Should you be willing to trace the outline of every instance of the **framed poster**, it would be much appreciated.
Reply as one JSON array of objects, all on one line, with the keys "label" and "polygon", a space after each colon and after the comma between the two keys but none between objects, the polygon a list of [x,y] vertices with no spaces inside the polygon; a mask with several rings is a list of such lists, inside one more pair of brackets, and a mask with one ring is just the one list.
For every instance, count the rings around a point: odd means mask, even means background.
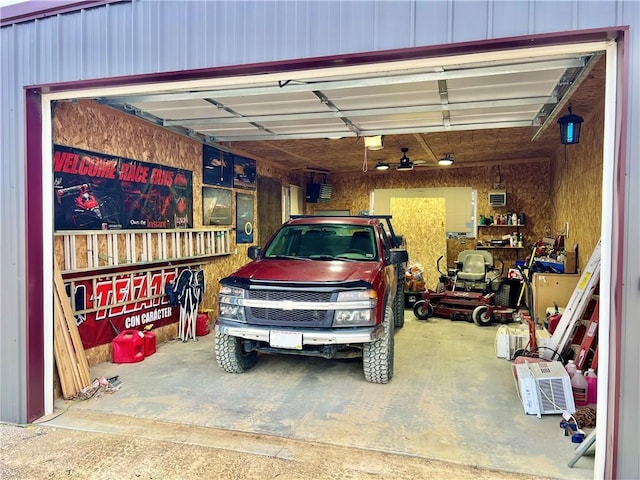
[{"label": "framed poster", "polygon": [[233,178],[233,187],[239,188],[256,189],[256,161],[252,159],[247,158],[234,155]]},{"label": "framed poster", "polygon": [[232,225],[232,212],[231,208],[232,198],[232,194],[231,190],[219,188],[202,186],[203,226],[214,225]]},{"label": "framed poster", "polygon": [[233,183],[233,155],[229,153],[208,145],[203,145],[203,184],[227,187],[232,187]]},{"label": "framed poster", "polygon": [[252,194],[236,193],[236,237],[237,243],[253,243],[254,239],[253,233],[254,227],[254,197]]},{"label": "framed poster", "polygon": [[53,177],[55,226],[56,231],[65,230],[159,229],[193,228],[193,197],[192,172],[168,166],[94,152],[56,144],[53,149]]}]

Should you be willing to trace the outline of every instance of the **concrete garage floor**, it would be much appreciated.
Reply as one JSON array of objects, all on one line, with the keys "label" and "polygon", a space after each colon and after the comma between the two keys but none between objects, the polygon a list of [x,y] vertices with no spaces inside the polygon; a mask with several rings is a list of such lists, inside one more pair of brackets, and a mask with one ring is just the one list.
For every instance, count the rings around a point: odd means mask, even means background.
[{"label": "concrete garage floor", "polygon": [[[364,382],[360,360],[331,360],[283,355],[261,355],[252,371],[239,375],[224,373],[215,363],[213,334],[185,343],[177,341],[160,345],[156,353],[137,364],[101,364],[92,368],[92,377],[119,375],[123,383],[120,391],[72,404],[68,411],[47,423],[47,425],[111,433],[109,415],[267,435],[275,437],[452,462],[480,467],[562,479],[593,479],[593,456],[591,451],[570,468],[566,465],[575,453],[575,446],[559,427],[559,415],[546,415],[541,418],[525,415],[517,396],[509,362],[495,357],[494,342],[497,326],[479,327],[470,323],[438,319],[418,321],[408,309],[404,328],[396,331],[395,375],[390,385],[377,385]],[[69,403],[58,400],[55,408],[60,411],[70,407]],[[238,449],[260,450],[260,441]],[[137,423],[132,419],[131,430]]]}]

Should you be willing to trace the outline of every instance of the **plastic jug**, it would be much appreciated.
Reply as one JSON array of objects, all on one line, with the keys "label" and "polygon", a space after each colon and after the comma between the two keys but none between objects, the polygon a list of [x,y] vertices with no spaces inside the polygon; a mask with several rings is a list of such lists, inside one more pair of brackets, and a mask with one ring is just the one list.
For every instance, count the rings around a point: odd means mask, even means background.
[{"label": "plastic jug", "polygon": [[144,356],[147,357],[155,353],[156,351],[156,334],[151,331],[143,331],[143,346]]},{"label": "plastic jug", "polygon": [[145,357],[143,349],[143,334],[136,330],[122,330],[112,342],[113,362],[116,363],[133,363],[142,361]]},{"label": "plastic jug", "polygon": [[587,383],[587,403],[590,405],[595,405],[597,402],[597,376],[593,368],[589,368],[585,376]]},{"label": "plastic jug", "polygon": [[574,361],[572,360],[568,360],[567,365],[566,363],[565,369],[569,375],[570,378],[574,378],[573,377],[576,372],[577,368]]},{"label": "plastic jug", "polygon": [[581,370],[576,370],[576,371],[571,380],[572,387],[574,400],[576,407],[585,406],[589,403],[587,403],[588,388],[587,381]]},{"label": "plastic jug", "polygon": [[208,313],[199,313],[196,318],[196,336],[205,336],[209,334],[211,325]]}]

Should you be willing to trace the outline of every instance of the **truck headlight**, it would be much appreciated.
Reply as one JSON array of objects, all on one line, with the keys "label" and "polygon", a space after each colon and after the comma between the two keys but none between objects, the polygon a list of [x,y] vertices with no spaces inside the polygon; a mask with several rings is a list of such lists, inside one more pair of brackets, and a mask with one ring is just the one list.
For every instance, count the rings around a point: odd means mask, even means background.
[{"label": "truck headlight", "polygon": [[246,322],[245,312],[242,300],[245,298],[245,290],[240,288],[221,285],[218,300],[219,317],[221,317],[240,322]]},{"label": "truck headlight", "polygon": [[373,290],[354,290],[352,291],[346,291],[338,293],[337,302],[342,303],[341,308],[335,309],[333,325],[335,327],[370,326],[375,324],[375,308],[377,301],[377,293]]}]

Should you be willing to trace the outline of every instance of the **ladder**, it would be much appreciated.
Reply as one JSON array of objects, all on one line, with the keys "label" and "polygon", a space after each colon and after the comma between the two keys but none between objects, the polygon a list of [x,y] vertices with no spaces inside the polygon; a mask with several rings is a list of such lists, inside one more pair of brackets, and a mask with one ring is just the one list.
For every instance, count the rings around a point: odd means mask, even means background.
[{"label": "ladder", "polygon": [[577,369],[582,370],[587,359],[587,356],[595,340],[599,321],[599,300],[594,299],[593,311],[589,319],[588,325],[583,337],[579,348],[575,357],[575,362]]},{"label": "ladder", "polygon": [[577,326],[580,322],[583,314],[599,281],[600,275],[601,245],[601,240],[599,240],[580,279],[556,328],[546,348],[541,352],[543,357],[547,360],[561,359],[561,355],[573,337]]}]

